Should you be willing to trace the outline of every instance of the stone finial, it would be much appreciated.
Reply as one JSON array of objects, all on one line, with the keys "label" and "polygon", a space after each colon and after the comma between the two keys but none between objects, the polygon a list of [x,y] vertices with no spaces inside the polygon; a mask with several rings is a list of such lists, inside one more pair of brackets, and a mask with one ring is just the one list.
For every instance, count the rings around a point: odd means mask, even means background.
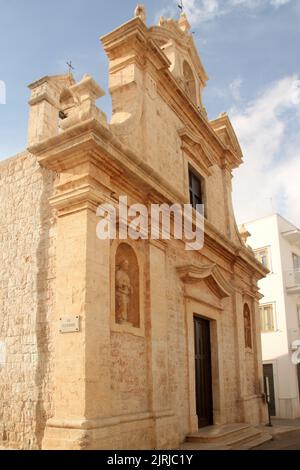
[{"label": "stone finial", "polygon": [[144,5],[140,4],[138,4],[135,9],[134,14],[135,17],[139,17],[145,24],[146,22],[146,10]]},{"label": "stone finial", "polygon": [[247,229],[245,225],[243,225],[239,227],[239,231],[242,239],[245,244],[247,245],[247,241],[248,239],[251,235]]},{"label": "stone finial", "polygon": [[185,13],[181,13],[179,20],[178,19],[178,24],[181,30],[186,33],[190,31],[191,27],[190,23],[188,21],[187,17]]}]

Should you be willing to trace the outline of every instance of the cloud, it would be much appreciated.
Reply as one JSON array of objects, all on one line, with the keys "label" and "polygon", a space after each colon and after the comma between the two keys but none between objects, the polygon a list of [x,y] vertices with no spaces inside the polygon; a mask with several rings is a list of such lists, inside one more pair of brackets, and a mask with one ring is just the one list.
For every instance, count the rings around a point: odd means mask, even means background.
[{"label": "cloud", "polygon": [[[190,22],[195,26],[201,23],[212,20],[222,15],[229,14],[237,8],[258,9],[256,8],[271,7],[278,8],[294,0],[183,0],[184,8]],[[176,13],[177,6],[179,2],[174,0],[173,5],[166,7],[161,11],[159,16],[174,16]]]},{"label": "cloud", "polygon": [[271,84],[243,109],[233,108],[230,113],[232,122],[241,144],[243,150],[245,163],[236,171],[233,185],[234,191],[234,204],[238,222],[244,222],[270,214],[271,210],[271,198],[274,209],[295,223],[300,226],[300,138],[298,131],[300,123],[299,105],[300,101],[300,83],[297,76],[289,76]]},{"label": "cloud", "polygon": [[230,91],[234,100],[236,101],[240,101],[241,97],[241,89],[243,82],[243,81],[241,78],[237,78],[230,83],[229,88]]}]

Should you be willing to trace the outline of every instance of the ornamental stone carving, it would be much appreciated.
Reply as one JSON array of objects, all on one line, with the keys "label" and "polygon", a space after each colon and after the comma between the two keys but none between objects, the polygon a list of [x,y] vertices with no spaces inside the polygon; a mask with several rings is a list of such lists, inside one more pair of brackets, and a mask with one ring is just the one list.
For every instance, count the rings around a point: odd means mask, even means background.
[{"label": "ornamental stone carving", "polygon": [[131,246],[123,242],[118,248],[116,255],[115,288],[115,320],[117,324],[124,325],[130,325],[137,328],[140,328],[140,297],[139,274],[139,270],[137,258],[135,253]]}]

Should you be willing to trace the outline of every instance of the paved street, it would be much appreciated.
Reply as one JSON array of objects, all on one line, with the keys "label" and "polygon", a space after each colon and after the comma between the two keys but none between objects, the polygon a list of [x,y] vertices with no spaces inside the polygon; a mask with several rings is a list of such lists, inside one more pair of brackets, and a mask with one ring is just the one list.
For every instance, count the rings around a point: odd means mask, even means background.
[{"label": "paved street", "polygon": [[300,450],[300,430],[296,430],[298,431],[292,431],[287,433],[281,434],[274,436],[274,440],[267,443],[261,446],[254,450]]}]

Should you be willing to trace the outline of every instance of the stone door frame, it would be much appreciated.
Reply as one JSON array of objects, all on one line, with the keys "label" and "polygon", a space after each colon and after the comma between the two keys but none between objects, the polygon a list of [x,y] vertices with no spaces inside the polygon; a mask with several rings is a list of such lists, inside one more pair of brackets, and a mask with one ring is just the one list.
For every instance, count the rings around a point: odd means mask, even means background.
[{"label": "stone door frame", "polygon": [[187,360],[188,380],[188,392],[190,425],[190,433],[198,432],[198,419],[196,409],[196,382],[195,359],[194,316],[198,316],[210,321],[212,374],[213,414],[213,420],[215,425],[221,425],[226,423],[225,409],[223,365],[223,353],[222,330],[221,319],[224,312],[223,300],[232,296],[232,288],[223,276],[216,264],[191,265],[178,267],[177,271],[184,285],[184,290],[186,325]]},{"label": "stone door frame", "polygon": [[215,425],[225,424],[224,397],[223,359],[223,351],[221,337],[221,327],[220,316],[223,310],[207,304],[199,300],[186,298],[186,331],[188,367],[189,410],[190,420],[190,433],[198,432],[198,419],[196,407],[196,382],[195,359],[194,319],[197,316],[210,321],[211,347],[212,377],[213,413],[213,420]]}]

